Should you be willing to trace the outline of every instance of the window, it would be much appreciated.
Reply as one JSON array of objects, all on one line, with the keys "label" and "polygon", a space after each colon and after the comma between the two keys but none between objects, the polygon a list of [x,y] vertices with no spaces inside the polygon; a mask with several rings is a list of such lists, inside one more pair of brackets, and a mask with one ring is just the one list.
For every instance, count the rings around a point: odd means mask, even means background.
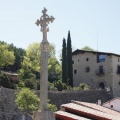
[{"label": "window", "polygon": [[86,61],[89,61],[89,58],[86,58]]},{"label": "window", "polygon": [[113,105],[111,105],[111,108],[113,108]]},{"label": "window", "polygon": [[74,60],[72,60],[72,64],[74,64]]},{"label": "window", "polygon": [[79,58],[78,61],[79,63]]},{"label": "window", "polygon": [[103,73],[103,66],[99,66],[99,72],[102,73]]},{"label": "window", "polygon": [[119,63],[119,59],[118,57],[118,61]]},{"label": "window", "polygon": [[120,81],[118,84],[120,85]]},{"label": "window", "polygon": [[101,62],[105,62],[106,55],[102,54],[98,54],[97,57],[97,62],[100,63]]},{"label": "window", "polygon": [[75,74],[77,74],[77,70],[75,68],[74,73]]},{"label": "window", "polygon": [[88,67],[86,67],[86,72],[90,72],[90,68]]},{"label": "window", "polygon": [[117,74],[120,74],[120,66],[118,64],[117,70]]}]

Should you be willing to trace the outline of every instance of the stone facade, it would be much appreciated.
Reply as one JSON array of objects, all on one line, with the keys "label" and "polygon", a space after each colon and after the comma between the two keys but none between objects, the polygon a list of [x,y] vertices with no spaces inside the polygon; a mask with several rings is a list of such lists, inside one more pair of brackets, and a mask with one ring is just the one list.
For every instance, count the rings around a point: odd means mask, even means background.
[{"label": "stone facade", "polygon": [[120,69],[118,66],[120,66],[120,55],[110,53],[100,52],[87,51],[81,50],[78,50],[74,51],[72,56],[73,62],[73,81],[74,86],[79,86],[80,83],[85,83],[89,85],[93,89],[109,88],[113,93],[114,97],[116,97],[120,96],[120,73],[119,69]]}]

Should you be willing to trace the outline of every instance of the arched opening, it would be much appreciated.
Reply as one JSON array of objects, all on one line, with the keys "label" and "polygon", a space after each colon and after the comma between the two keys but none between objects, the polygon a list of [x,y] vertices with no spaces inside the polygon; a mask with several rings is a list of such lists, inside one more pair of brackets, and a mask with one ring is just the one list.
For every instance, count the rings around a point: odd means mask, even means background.
[{"label": "arched opening", "polygon": [[103,82],[102,81],[99,85],[99,88],[104,89],[105,89],[105,86]]}]

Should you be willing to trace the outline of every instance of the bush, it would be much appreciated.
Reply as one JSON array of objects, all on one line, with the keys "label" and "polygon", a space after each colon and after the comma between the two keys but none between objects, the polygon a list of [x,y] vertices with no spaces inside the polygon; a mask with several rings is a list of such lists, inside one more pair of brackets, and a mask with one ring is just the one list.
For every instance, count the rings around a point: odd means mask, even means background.
[{"label": "bush", "polygon": [[61,80],[58,80],[55,85],[55,87],[59,90],[57,91],[67,90],[68,86],[64,83],[63,84]]},{"label": "bush", "polygon": [[35,89],[35,80],[31,79],[26,79],[24,83],[26,85],[24,86],[31,89]]},{"label": "bush", "polygon": [[51,101],[48,101],[48,108],[50,110],[53,112],[56,112],[58,110],[56,106],[57,105],[51,104],[49,102]]},{"label": "bush", "polygon": [[90,88],[90,86],[86,85],[88,84],[82,83],[77,87],[74,87],[68,86],[68,89],[71,90],[89,90]]},{"label": "bush", "polygon": [[[16,97],[15,101],[19,108],[22,112],[32,112],[38,109],[38,108],[40,101],[40,100],[34,92],[31,92],[29,88],[22,88],[21,91],[16,93]],[[56,105],[52,104],[49,103],[51,101],[48,101],[48,110],[49,109],[54,112],[58,110],[57,109]]]},{"label": "bush", "polygon": [[54,85],[54,84],[49,82],[48,85],[48,90],[55,91],[57,91],[57,89]]},{"label": "bush", "polygon": [[36,110],[37,110],[39,102],[40,101],[36,94],[30,91],[30,89],[26,88],[22,88],[21,91],[16,93],[16,97],[15,101],[18,106],[19,109],[23,112],[30,112]]},{"label": "bush", "polygon": [[0,83],[3,87],[10,88],[11,86],[10,82],[11,84],[10,80],[5,74],[1,73],[0,78]]}]

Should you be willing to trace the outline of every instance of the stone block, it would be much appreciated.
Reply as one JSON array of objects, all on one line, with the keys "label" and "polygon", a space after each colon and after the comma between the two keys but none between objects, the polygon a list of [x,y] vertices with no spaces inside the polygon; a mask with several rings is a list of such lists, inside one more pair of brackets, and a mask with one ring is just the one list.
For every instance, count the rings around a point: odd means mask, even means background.
[{"label": "stone block", "polygon": [[49,111],[41,110],[42,111],[37,111],[33,113],[33,118],[32,116],[33,120],[55,120],[55,117],[53,112]]}]

